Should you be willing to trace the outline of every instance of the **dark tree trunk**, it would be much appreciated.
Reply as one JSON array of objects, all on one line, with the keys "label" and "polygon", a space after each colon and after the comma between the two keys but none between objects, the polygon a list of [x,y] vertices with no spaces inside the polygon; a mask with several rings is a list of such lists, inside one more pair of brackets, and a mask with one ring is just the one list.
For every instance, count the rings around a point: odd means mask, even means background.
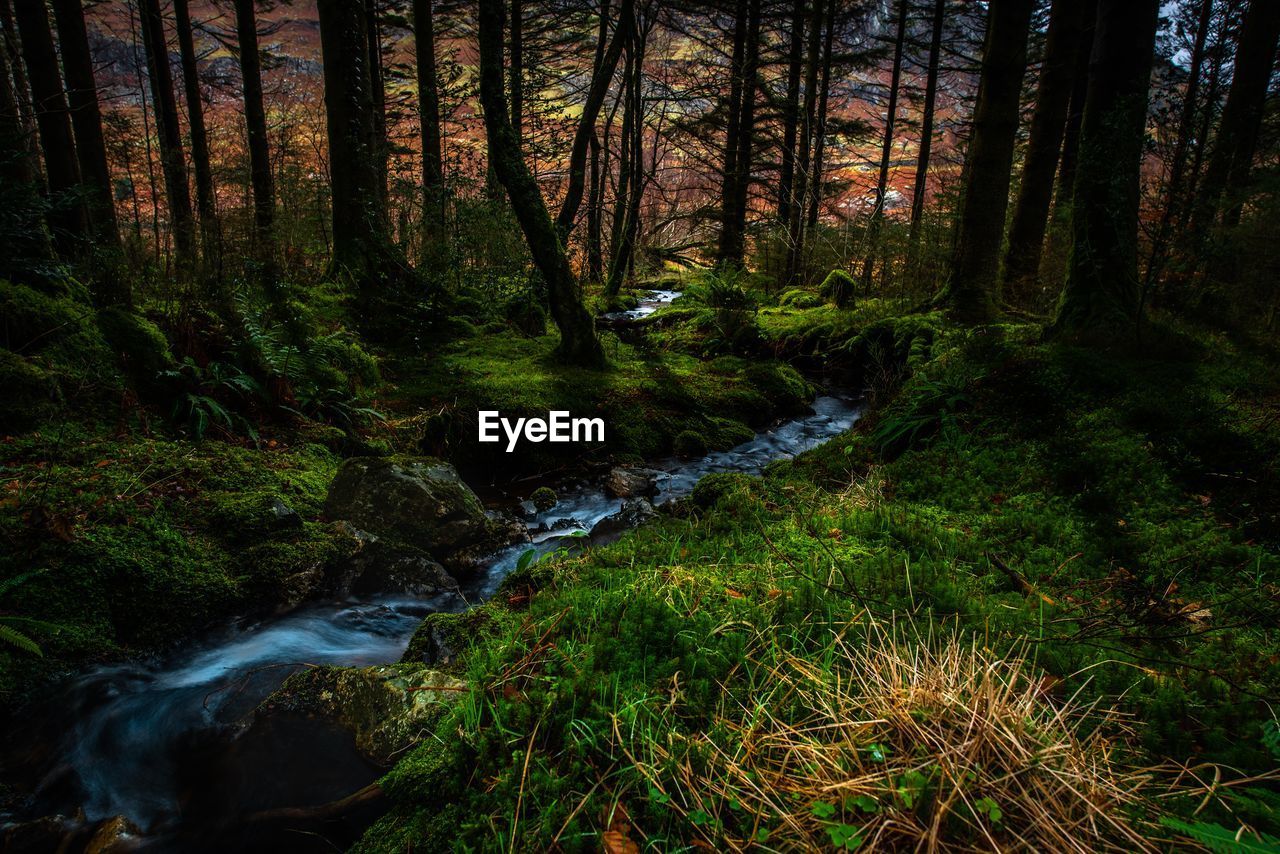
[{"label": "dark tree trunk", "polygon": [[250,174],[253,191],[255,236],[263,255],[269,257],[273,254],[274,242],[273,232],[275,209],[274,178],[270,159],[269,140],[264,105],[261,59],[258,42],[255,0],[235,0],[236,21],[250,164]]},{"label": "dark tree trunk", "polygon": [[389,208],[389,151],[386,120],[385,80],[382,51],[380,20],[380,0],[365,0],[365,28],[369,78],[373,107],[373,141],[375,161],[379,176],[376,191],[380,198],[380,203],[384,210]]},{"label": "dark tree trunk", "polygon": [[588,149],[595,137],[596,122],[607,95],[624,46],[634,31],[634,0],[623,0],[619,12],[618,23],[613,37],[604,50],[608,2],[603,7],[597,54],[599,61],[595,66],[590,87],[576,129],[570,153],[567,190],[557,218],[557,226],[565,241],[572,230],[584,192],[586,158]]},{"label": "dark tree trunk", "polygon": [[183,150],[168,49],[158,0],[141,0],[141,23],[153,100],[162,167],[177,258],[179,266],[190,269],[195,259],[194,225],[185,155]]},{"label": "dark tree trunk", "polygon": [[1226,35],[1230,25],[1230,15],[1223,14],[1215,37],[1215,43],[1210,53],[1210,66],[1203,107],[1200,113],[1188,171],[1185,201],[1180,210],[1175,231],[1181,237],[1187,233],[1195,208],[1193,202],[1197,197],[1198,186],[1203,177],[1203,167],[1209,151],[1210,132],[1216,115],[1220,96],[1226,48]]},{"label": "dark tree trunk", "polygon": [[429,241],[435,242],[443,238],[445,227],[445,196],[439,99],[439,86],[435,48],[433,0],[414,0],[413,8],[418,81],[419,109],[423,166],[424,214],[424,233]]},{"label": "dark tree trunk", "polygon": [[1173,225],[1178,220],[1183,200],[1183,187],[1195,125],[1208,31],[1211,25],[1214,0],[1201,0],[1188,75],[1188,80],[1180,113],[1175,147],[1169,168],[1169,174],[1165,189],[1165,203],[1152,245],[1144,278],[1143,293],[1147,292],[1159,276],[1164,262]]},{"label": "dark tree trunk", "polygon": [[1089,69],[1094,35],[1095,5],[1091,2],[1086,14],[1072,75],[1072,84],[1058,168],[1056,196],[1058,205],[1064,209],[1069,208],[1069,203],[1074,187],[1075,173],[1089,77]]},{"label": "dark tree trunk", "polygon": [[898,15],[885,128],[882,139],[881,155],[873,205],[862,266],[861,277],[863,290],[869,292],[880,230],[882,225],[894,136],[901,71],[903,49],[905,41],[908,10],[908,0],[899,0]]},{"label": "dark tree trunk", "polygon": [[510,94],[510,107],[511,123],[518,143],[523,143],[524,128],[523,91],[523,7],[522,0],[510,0],[510,25],[508,63]]},{"label": "dark tree trunk", "polygon": [[790,222],[791,208],[797,203],[794,197],[794,182],[797,136],[800,117],[800,88],[805,38],[806,6],[805,0],[795,0],[792,11],[787,73],[787,91],[783,114],[783,135],[778,204],[778,220],[784,227]]},{"label": "dark tree trunk", "polygon": [[558,351],[561,357],[572,363],[594,367],[604,365],[603,351],[595,334],[593,320],[578,297],[573,274],[561,240],[536,183],[523,160],[519,144],[509,118],[504,95],[502,54],[504,9],[502,0],[479,0],[480,99],[483,109],[491,163],[498,179],[506,189],[514,212],[521,226],[535,263],[546,283],[551,314],[562,335]]},{"label": "dark tree trunk", "polygon": [[202,97],[188,4],[188,0],[172,0],[182,69],[187,109],[192,161],[196,188],[196,205],[200,220],[203,249],[207,265],[215,255],[218,242],[215,197]]},{"label": "dark tree trunk", "polygon": [[823,0],[815,0],[809,19],[804,76],[804,95],[793,193],[797,203],[790,207],[787,228],[788,253],[785,271],[785,286],[795,287],[801,281],[805,259],[805,201],[810,188],[809,182],[816,126],[820,66],[821,32],[824,4]]},{"label": "dark tree trunk", "polygon": [[[85,185],[89,208],[89,217],[95,240],[103,247],[119,248],[119,236],[111,177],[107,160],[98,95],[81,0],[54,0],[53,5],[67,87],[80,176]],[[127,294],[119,294],[123,299],[127,302]]]},{"label": "dark tree trunk", "polygon": [[40,162],[40,150],[34,110],[30,96],[30,90],[21,53],[18,33],[10,0],[0,0],[0,23],[3,27],[4,44],[0,46],[7,51],[7,57],[12,77],[13,93],[26,138],[31,161],[35,167],[38,181],[43,184],[44,178]]},{"label": "dark tree trunk", "polygon": [[1140,309],[1137,256],[1140,173],[1159,0],[1101,0],[1098,9],[1072,206],[1072,244],[1067,277],[1053,329],[1055,333],[1106,338],[1135,333]]},{"label": "dark tree trunk", "polygon": [[637,93],[642,72],[642,44],[634,28],[629,39],[622,86],[623,118],[620,149],[618,186],[615,201],[611,239],[611,259],[605,290],[607,296],[614,296],[619,292],[624,279],[631,266],[634,232],[632,219],[633,199],[641,190],[639,139],[637,129],[643,118]]},{"label": "dark tree trunk", "polygon": [[1054,0],[1048,28],[1046,51],[1037,86],[1034,109],[1020,183],[1012,218],[1002,272],[1002,283],[1005,299],[1016,304],[1024,303],[1036,285],[1063,136],[1067,119],[1076,59],[1080,49],[1087,5],[1093,0]]},{"label": "dark tree trunk", "polygon": [[17,0],[15,8],[22,49],[30,83],[35,114],[49,191],[52,195],[50,221],[55,245],[65,257],[78,256],[84,248],[87,235],[84,207],[75,196],[80,177],[70,117],[46,8],[43,0]]},{"label": "dark tree trunk", "polygon": [[925,91],[922,112],[920,145],[917,160],[911,207],[909,240],[911,255],[916,256],[925,201],[933,138],[941,48],[946,0],[934,0],[930,46],[927,64]]},{"label": "dark tree trunk", "polygon": [[0,180],[5,185],[8,224],[5,229],[6,251],[0,255],[0,277],[12,278],[30,275],[33,268],[47,266],[54,258],[47,228],[43,220],[42,186],[35,158],[30,151],[29,136],[10,78],[9,50],[0,43]]},{"label": "dark tree trunk", "polygon": [[1193,227],[1201,239],[1221,213],[1223,223],[1229,227],[1238,223],[1241,214],[1242,194],[1248,184],[1262,120],[1263,111],[1280,35],[1280,4],[1272,0],[1251,0],[1239,33],[1232,79],[1207,168],[1201,184]]},{"label": "dark tree trunk", "polygon": [[950,275],[945,294],[953,316],[965,322],[980,323],[990,320],[997,312],[996,291],[1001,242],[1008,200],[1014,146],[1019,120],[1021,85],[1026,63],[1026,45],[1033,0],[992,0],[989,9],[981,75],[972,130],[964,167],[965,181]]},{"label": "dark tree trunk", "polygon": [[809,183],[809,202],[807,220],[808,229],[812,230],[818,223],[824,176],[824,159],[827,130],[828,107],[833,56],[833,46],[836,4],[835,0],[827,0],[825,18],[818,100],[813,133],[814,137],[811,176]]},{"label": "dark tree trunk", "polygon": [[404,260],[391,244],[382,160],[384,136],[380,135],[371,58],[368,8],[348,0],[319,0],[317,7],[320,21],[332,191],[333,248],[332,261],[334,272],[356,288],[367,319],[375,321],[375,309],[389,280],[398,280],[405,268]]},{"label": "dark tree trunk", "polygon": [[587,262],[586,279],[591,282],[602,282],[604,277],[602,234],[603,206],[604,190],[601,166],[601,146],[597,137],[593,134],[590,140],[590,188],[588,198],[586,249]]},{"label": "dark tree trunk", "polygon": [[731,116],[726,149],[721,228],[717,258],[720,263],[736,267],[742,267],[745,247],[745,228],[747,200],[752,170],[752,147],[755,129],[754,118],[758,67],[762,0],[747,0],[739,5],[739,12],[745,12],[745,29],[742,35],[740,60],[737,37],[735,33],[735,86],[739,92],[736,121]]},{"label": "dark tree trunk", "polygon": [[747,0],[736,0],[732,49],[730,59],[729,99],[727,104],[725,148],[722,160],[721,215],[721,226],[720,243],[717,248],[717,259],[723,263],[723,242],[727,219],[730,214],[731,198],[736,195],[732,185],[737,179],[736,161],[738,152],[743,90],[743,67],[747,27]]}]

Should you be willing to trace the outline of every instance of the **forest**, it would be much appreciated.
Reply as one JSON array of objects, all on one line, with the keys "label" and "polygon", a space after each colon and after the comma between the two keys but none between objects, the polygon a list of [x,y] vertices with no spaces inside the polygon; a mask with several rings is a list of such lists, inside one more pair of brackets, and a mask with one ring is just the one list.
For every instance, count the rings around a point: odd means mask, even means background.
[{"label": "forest", "polygon": [[0,0],[0,849],[5,852],[286,851],[1280,851],[1280,1],[1239,0]]}]

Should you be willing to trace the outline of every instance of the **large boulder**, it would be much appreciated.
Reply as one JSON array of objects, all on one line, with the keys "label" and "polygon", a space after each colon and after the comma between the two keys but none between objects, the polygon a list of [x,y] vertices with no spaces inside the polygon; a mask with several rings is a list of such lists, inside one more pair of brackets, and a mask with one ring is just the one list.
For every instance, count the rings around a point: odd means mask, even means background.
[{"label": "large boulder", "polygon": [[624,502],[620,510],[616,513],[602,519],[594,525],[590,532],[591,539],[596,542],[608,542],[619,537],[622,533],[645,523],[657,516],[657,511],[646,498],[634,498]]},{"label": "large boulder", "polygon": [[349,459],[343,463],[330,487],[323,510],[330,519],[347,521],[354,527],[379,537],[394,539],[416,546],[436,555],[453,552],[493,537],[493,525],[476,495],[462,480],[452,465],[433,457],[364,457]]},{"label": "large boulder", "polygon": [[421,665],[388,665],[357,668],[327,667],[309,668],[293,675],[255,710],[253,726],[266,726],[272,718],[317,718],[352,732],[358,750],[372,762],[384,766],[427,733],[446,707],[462,697],[468,684],[464,680]]},{"label": "large boulder", "polygon": [[359,549],[330,568],[327,587],[330,594],[340,596],[351,595],[364,597],[387,593],[405,593],[420,597],[426,597],[458,590],[458,583],[442,565],[425,552],[413,546],[376,539],[364,534]]},{"label": "large boulder", "polygon": [[609,495],[616,498],[630,498],[640,496],[650,496],[656,493],[656,479],[658,474],[655,470],[620,467],[615,467],[607,474],[605,482],[605,488]]}]

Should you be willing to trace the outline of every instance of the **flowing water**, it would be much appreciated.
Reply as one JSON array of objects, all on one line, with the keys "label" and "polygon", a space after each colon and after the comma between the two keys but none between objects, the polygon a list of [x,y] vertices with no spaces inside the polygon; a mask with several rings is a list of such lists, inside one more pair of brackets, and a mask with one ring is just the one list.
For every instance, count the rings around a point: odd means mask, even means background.
[{"label": "flowing water", "polygon": [[[242,738],[249,713],[296,668],[317,664],[357,666],[397,662],[422,617],[434,611],[457,611],[490,595],[530,547],[541,554],[578,544],[599,522],[620,511],[621,500],[609,496],[598,481],[561,484],[558,504],[543,512],[523,503],[532,542],[502,550],[463,592],[426,599],[400,597],[313,603],[276,618],[239,622],[163,660],[103,667],[68,681],[45,717],[20,736],[22,761],[38,770],[34,795],[22,812],[29,816],[82,813],[88,823],[124,814],[159,848],[178,847],[172,834],[215,825],[247,811],[332,802],[377,778],[379,770],[360,758],[347,735],[317,724]],[[701,477],[714,472],[758,473],[767,463],[803,452],[848,429],[860,415],[854,398],[830,394],[816,398],[811,415],[785,421],[735,448],[692,460],[665,459],[652,464],[659,504],[688,494]]]}]

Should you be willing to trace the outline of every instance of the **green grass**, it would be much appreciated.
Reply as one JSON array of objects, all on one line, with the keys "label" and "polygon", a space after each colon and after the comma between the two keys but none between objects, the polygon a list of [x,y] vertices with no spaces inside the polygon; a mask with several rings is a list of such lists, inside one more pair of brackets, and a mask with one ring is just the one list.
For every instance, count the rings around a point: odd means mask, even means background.
[{"label": "green grass", "polygon": [[[916,626],[914,644],[927,645],[954,637],[991,655],[1025,659],[1045,702],[1115,705],[1125,726],[1096,712],[1080,720],[1081,734],[1098,728],[1119,771],[1162,761],[1226,763],[1229,776],[1269,772],[1280,763],[1271,698],[1280,695],[1276,475],[1280,435],[1275,415],[1280,386],[1272,361],[1216,337],[1180,343],[1182,358],[1156,360],[1038,343],[1039,329],[1009,325],[974,335],[941,328],[913,376],[855,431],[791,463],[773,465],[762,480],[724,475],[704,482],[682,514],[630,534],[616,544],[512,577],[464,662],[474,690],[384,781],[396,807],[366,835],[364,850],[459,847],[598,850],[609,831],[662,851],[701,841],[716,848],[777,826],[778,816],[744,808],[708,745],[739,753],[757,721],[802,714],[812,701],[777,689],[779,661],[803,662],[828,681],[844,680],[838,637],[852,643],[867,622]],[[1242,822],[1275,835],[1276,789],[1258,784],[1213,800],[1196,820],[1236,828]],[[1116,814],[1157,838],[1188,838],[1160,814],[1189,815],[1201,796],[1137,801]],[[851,807],[835,825],[842,841],[852,840],[872,819]],[[929,800],[896,798],[891,807],[908,820],[926,820]],[[976,824],[969,819],[941,824],[943,838],[963,845]],[[908,418],[919,429],[883,432],[893,418]],[[978,800],[988,824],[1002,804]],[[920,756],[924,784],[937,757]],[[1156,791],[1173,777],[1157,773]]]}]

